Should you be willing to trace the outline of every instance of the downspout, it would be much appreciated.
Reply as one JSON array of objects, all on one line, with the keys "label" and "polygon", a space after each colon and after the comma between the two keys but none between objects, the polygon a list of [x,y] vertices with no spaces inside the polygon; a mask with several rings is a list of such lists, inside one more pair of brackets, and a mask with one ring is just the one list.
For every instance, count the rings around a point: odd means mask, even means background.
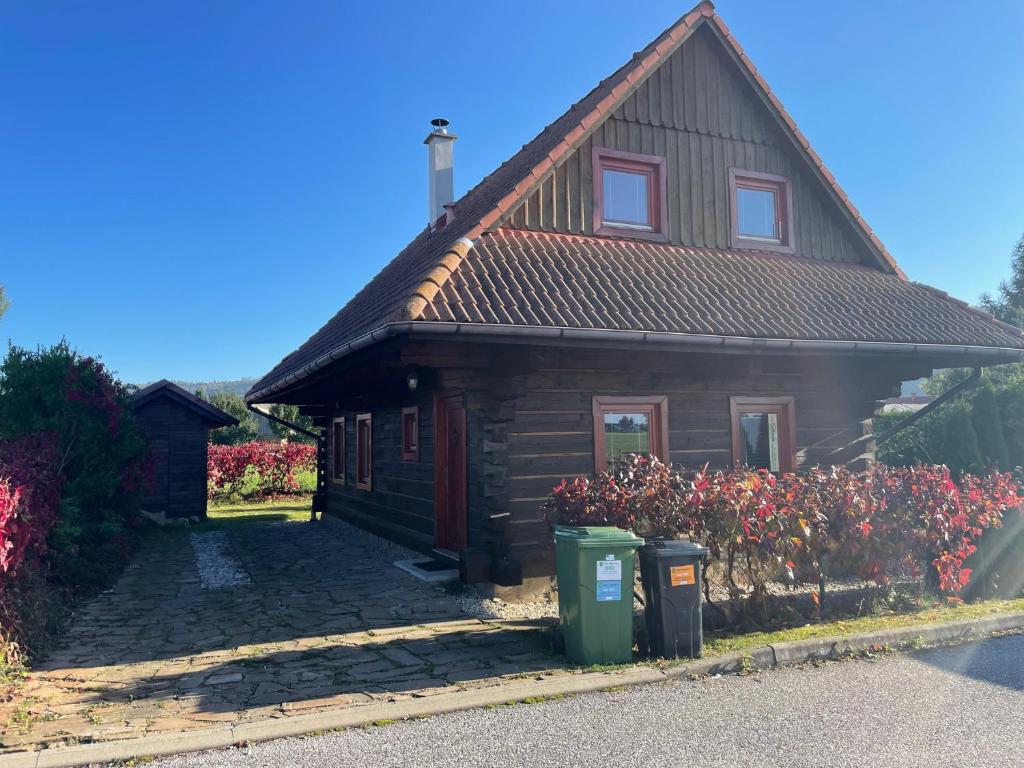
[{"label": "downspout", "polygon": [[256,414],[296,432],[301,433],[316,440],[317,450],[316,490],[311,507],[310,522],[317,522],[316,512],[322,510],[326,500],[326,439],[322,430],[316,434],[296,424],[281,418],[270,412],[269,405],[265,411],[257,405],[247,403],[247,409]]},{"label": "downspout", "polygon": [[883,443],[957,395],[975,385],[980,379],[983,369],[979,366],[974,368],[971,375],[936,398],[920,409],[914,412],[905,419],[874,438],[876,445]]}]

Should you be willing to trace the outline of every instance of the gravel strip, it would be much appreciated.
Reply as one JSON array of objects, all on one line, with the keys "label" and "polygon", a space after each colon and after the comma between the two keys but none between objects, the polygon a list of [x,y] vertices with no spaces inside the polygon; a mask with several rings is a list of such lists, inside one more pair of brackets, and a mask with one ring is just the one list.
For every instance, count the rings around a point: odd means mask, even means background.
[{"label": "gravel strip", "polygon": [[483,619],[517,620],[530,619],[558,618],[559,608],[557,601],[547,600],[524,603],[509,603],[500,599],[484,597],[474,590],[470,590],[465,594],[459,597],[457,601],[460,607],[467,615]]},{"label": "gravel strip", "polygon": [[219,589],[233,587],[251,583],[251,578],[231,549],[231,544],[227,533],[223,531],[212,531],[203,533],[191,533],[191,542],[197,568],[203,589]]}]

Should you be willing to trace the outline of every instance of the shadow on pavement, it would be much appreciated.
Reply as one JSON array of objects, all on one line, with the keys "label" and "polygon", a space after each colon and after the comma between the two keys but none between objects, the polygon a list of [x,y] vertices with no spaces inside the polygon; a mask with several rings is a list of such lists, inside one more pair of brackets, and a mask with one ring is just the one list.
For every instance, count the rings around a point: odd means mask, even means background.
[{"label": "shadow on pavement", "polygon": [[1009,635],[960,646],[919,651],[912,655],[915,660],[937,669],[1018,691],[1024,691],[1024,635]]}]

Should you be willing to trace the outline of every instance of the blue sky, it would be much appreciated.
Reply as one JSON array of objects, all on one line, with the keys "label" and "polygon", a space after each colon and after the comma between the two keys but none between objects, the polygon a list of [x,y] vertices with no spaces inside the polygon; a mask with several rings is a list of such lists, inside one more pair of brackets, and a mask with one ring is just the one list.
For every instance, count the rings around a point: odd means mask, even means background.
[{"label": "blue sky", "polygon": [[[426,216],[425,137],[430,117],[444,115],[460,137],[456,147],[456,194],[470,187],[687,9],[689,2],[577,0],[398,2],[137,2],[0,2],[0,279],[14,304],[0,323],[0,336],[29,347],[66,337],[83,352],[100,355],[129,382],[161,378],[224,379],[261,374],[316,330],[423,226]],[[1018,60],[1024,5],[1016,0],[989,0],[977,14],[959,3],[721,0],[719,11],[825,161],[908,274],[972,302],[1006,275],[1010,250],[1024,229],[1024,68]]]}]

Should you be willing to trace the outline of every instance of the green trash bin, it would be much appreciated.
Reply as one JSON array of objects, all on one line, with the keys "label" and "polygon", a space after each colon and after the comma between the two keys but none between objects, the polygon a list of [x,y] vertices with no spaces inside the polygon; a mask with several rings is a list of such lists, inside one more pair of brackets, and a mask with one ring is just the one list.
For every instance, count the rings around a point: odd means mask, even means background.
[{"label": "green trash bin", "polygon": [[555,543],[560,622],[566,655],[583,665],[632,662],[633,632],[633,595],[635,552],[644,543],[643,539],[630,532],[612,527],[568,527],[556,526],[554,536]]}]

